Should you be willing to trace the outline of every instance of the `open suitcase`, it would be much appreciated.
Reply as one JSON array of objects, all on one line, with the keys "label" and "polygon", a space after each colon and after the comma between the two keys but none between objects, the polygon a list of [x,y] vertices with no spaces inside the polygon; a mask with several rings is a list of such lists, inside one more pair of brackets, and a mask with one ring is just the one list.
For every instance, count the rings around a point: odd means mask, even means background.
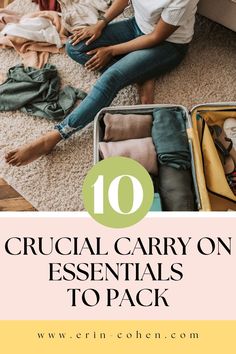
[{"label": "open suitcase", "polygon": [[230,188],[226,179],[222,164],[209,129],[216,124],[222,126],[227,117],[236,118],[236,103],[216,103],[214,104],[204,104],[194,107],[191,112],[191,116],[193,125],[192,129],[188,133],[192,138],[194,149],[194,158],[196,169],[196,176],[201,198],[202,210],[223,211],[231,210],[236,211],[236,197]]},{"label": "open suitcase", "polygon": [[236,211],[236,197],[230,188],[226,178],[221,160],[210,132],[211,126],[217,124],[222,126],[227,117],[236,118],[236,103],[216,103],[212,104],[203,104],[195,107],[189,112],[186,107],[179,105],[172,105],[160,104],[148,105],[126,106],[115,106],[102,109],[97,115],[94,122],[94,161],[95,165],[101,159],[99,153],[99,142],[103,141],[104,133],[104,127],[103,118],[105,113],[118,114],[151,114],[155,108],[172,108],[176,107],[180,109],[185,113],[186,119],[186,131],[188,136],[189,148],[191,155],[191,169],[196,202],[196,210],[203,211]]}]

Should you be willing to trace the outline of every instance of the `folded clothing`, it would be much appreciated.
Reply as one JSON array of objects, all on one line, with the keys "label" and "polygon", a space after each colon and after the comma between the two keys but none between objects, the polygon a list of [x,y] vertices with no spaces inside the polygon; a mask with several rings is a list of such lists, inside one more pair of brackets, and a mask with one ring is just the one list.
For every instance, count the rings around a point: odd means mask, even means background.
[{"label": "folded clothing", "polygon": [[185,116],[183,112],[180,108],[158,108],[153,111],[153,119],[152,136],[155,147],[158,155],[158,159],[160,163],[169,166],[173,167],[177,169],[189,169],[191,166],[191,157],[189,149],[188,139],[186,131]]},{"label": "folded clothing", "polygon": [[26,113],[41,117],[58,120],[63,119],[71,110],[77,99],[83,99],[87,95],[83,91],[74,88],[70,86],[66,86],[63,90],[60,90],[60,80],[55,65],[47,64],[41,69],[37,69],[30,67],[26,68],[22,65],[18,65],[9,69],[7,79],[0,87],[0,111],[7,111],[19,109]]},{"label": "folded clothing", "polygon": [[151,212],[162,211],[161,199],[159,193],[154,193],[154,196],[152,205],[150,209]]},{"label": "folded clothing", "polygon": [[128,114],[116,114],[106,113],[103,119],[104,120],[105,128],[104,141],[116,141],[132,139],[146,138],[151,136],[152,120],[152,115]]},{"label": "folded clothing", "polygon": [[191,170],[184,170],[178,169],[165,165],[159,165],[158,176],[159,188],[159,192],[161,197],[162,205],[164,211],[196,211],[192,179]]},{"label": "folded clothing", "polygon": [[121,141],[113,142],[99,142],[99,149],[101,157],[104,159],[111,157],[118,156],[127,157],[137,161],[150,173],[156,176],[158,171],[157,164],[157,158],[154,145],[150,136],[149,138],[137,139],[133,139]]}]

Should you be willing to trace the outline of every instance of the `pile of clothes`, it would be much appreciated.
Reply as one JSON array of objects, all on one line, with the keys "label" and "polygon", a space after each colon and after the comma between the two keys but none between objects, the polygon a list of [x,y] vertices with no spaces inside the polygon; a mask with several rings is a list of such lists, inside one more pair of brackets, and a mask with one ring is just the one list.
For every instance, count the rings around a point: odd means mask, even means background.
[{"label": "pile of clothes", "polygon": [[87,94],[80,90],[70,86],[66,86],[61,91],[60,86],[60,79],[56,67],[50,64],[46,64],[43,68],[39,69],[30,67],[25,68],[23,65],[18,65],[10,69],[7,76],[7,80],[0,86],[0,111],[9,111],[18,109],[25,113],[39,117],[42,117],[54,120],[63,120],[72,109],[77,100],[83,100]]},{"label": "pile of clothes", "polygon": [[58,1],[52,0],[48,1],[40,0],[33,0],[38,3],[41,11],[24,15],[5,9],[0,9],[0,47],[4,48],[9,47],[14,48],[21,57],[23,61],[24,66],[31,66],[41,68],[46,64],[50,53],[60,53],[62,48],[66,41],[69,34],[82,27],[96,23],[99,14],[104,13],[112,2],[109,0],[77,0],[73,1],[69,0],[62,0]]},{"label": "pile of clothes", "polygon": [[21,56],[23,64],[26,67],[30,66],[33,67],[42,68],[47,63],[50,53],[59,53],[63,51],[62,47],[67,40],[68,33],[61,24],[61,19],[58,12],[50,11],[41,11],[25,15],[23,15],[4,9],[0,9],[0,48],[12,48]]},{"label": "pile of clothes", "polygon": [[96,23],[98,18],[99,14],[104,13],[111,4],[113,0],[50,0],[48,1],[44,0],[31,0],[39,5],[40,10],[51,10],[61,12],[62,17],[63,25],[70,33],[82,26],[91,25]]},{"label": "pile of clothes", "polygon": [[61,8],[62,21],[63,25],[69,32],[73,32],[79,28],[87,25],[91,25],[96,23],[99,15],[105,12],[111,4],[113,2],[110,0],[57,0]]},{"label": "pile of clothes", "polygon": [[39,5],[39,11],[25,15],[6,9],[0,9],[0,48],[4,49],[8,48],[12,48],[18,53],[22,60],[22,64],[11,68],[8,72],[6,81],[0,87],[0,111],[5,111],[19,109],[29,114],[52,119],[63,119],[73,107],[77,99],[82,99],[87,95],[82,91],[69,86],[60,91],[60,79],[55,66],[47,64],[50,53],[55,54],[64,52],[64,46],[70,34],[78,28],[96,23],[100,13],[106,11],[111,2],[110,0],[62,0],[58,1],[54,0],[32,0]]}]

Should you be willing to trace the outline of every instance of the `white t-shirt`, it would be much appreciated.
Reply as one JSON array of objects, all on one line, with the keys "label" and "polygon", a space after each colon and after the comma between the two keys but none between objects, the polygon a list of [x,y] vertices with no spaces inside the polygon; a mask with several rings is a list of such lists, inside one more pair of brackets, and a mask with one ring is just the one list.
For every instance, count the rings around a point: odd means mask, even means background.
[{"label": "white t-shirt", "polygon": [[133,5],[135,14],[136,21],[139,27],[143,33],[147,34],[152,32],[155,26],[161,17],[165,23],[180,27],[166,40],[174,43],[189,43],[192,39],[194,32],[195,16],[197,8],[197,4],[199,0],[136,0],[132,0]]}]

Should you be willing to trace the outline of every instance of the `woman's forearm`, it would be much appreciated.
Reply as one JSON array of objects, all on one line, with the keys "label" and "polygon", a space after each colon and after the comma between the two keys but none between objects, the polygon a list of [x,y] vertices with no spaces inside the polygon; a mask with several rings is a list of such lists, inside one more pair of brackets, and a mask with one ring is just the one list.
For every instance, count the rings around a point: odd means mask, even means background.
[{"label": "woman's forearm", "polygon": [[129,0],[115,0],[106,12],[105,15],[106,20],[109,22],[111,21],[123,12],[126,7],[128,6]]},{"label": "woman's forearm", "polygon": [[154,30],[154,31],[149,34],[144,35],[137,38],[128,42],[112,46],[111,47],[112,55],[115,56],[126,54],[138,50],[150,48],[155,46],[166,40],[170,35],[176,31],[178,27],[165,23],[161,18]]},{"label": "woman's forearm", "polygon": [[157,43],[159,42],[153,40],[152,36],[149,34],[137,38],[128,42],[116,45],[111,46],[112,54],[112,56],[117,56],[122,55],[135,51],[139,50],[144,49],[150,48],[160,43]]}]

